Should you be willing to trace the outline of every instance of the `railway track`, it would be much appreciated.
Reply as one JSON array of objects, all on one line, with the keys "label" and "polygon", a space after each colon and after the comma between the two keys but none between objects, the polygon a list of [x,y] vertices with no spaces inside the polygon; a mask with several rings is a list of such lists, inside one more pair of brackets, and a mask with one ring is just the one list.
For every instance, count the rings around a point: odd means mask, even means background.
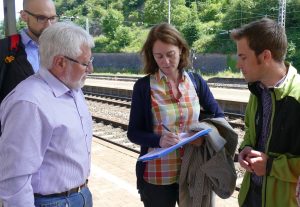
[{"label": "railway track", "polygon": [[[106,103],[110,105],[117,106],[119,106],[129,108],[131,107],[131,104],[130,99],[122,97],[120,97],[98,94],[93,94],[87,93],[85,97],[86,97],[87,100],[98,102]],[[239,128],[244,129],[244,125],[243,121],[244,119],[244,115],[240,114],[232,113],[228,112],[224,112],[226,118],[231,125],[235,128]],[[128,128],[124,126],[123,128],[127,128],[126,129]]]},{"label": "railway track", "polygon": [[[120,122],[108,119],[95,116],[93,116],[94,124],[94,131],[93,136],[104,141],[122,148],[138,154],[140,153],[140,146],[134,144],[130,142],[127,138],[127,124]],[[235,167],[237,172],[238,178],[236,188],[237,191],[239,191],[241,182],[244,174],[243,169],[240,168],[237,162],[237,153],[234,158],[235,162]]]},{"label": "railway track", "polygon": [[[122,98],[110,97],[95,96],[95,94],[91,95],[86,95],[86,99],[89,100],[91,110],[93,114],[93,118],[96,123],[101,122],[107,125],[110,125],[116,128],[120,128],[126,131],[127,131],[128,127],[129,114],[130,106],[130,102],[127,101],[129,100],[123,100]],[[233,128],[238,129],[242,131],[244,130],[243,115],[231,113],[225,113],[226,117],[225,117],[229,122],[232,126]],[[112,113],[112,114],[103,113],[98,109],[102,109],[101,108],[108,111]],[[116,119],[117,114],[121,114],[121,117],[117,118]],[[128,142],[127,137],[123,138]],[[96,115],[97,113],[98,111],[98,115]]]},{"label": "railway track", "polygon": [[[129,113],[131,105],[131,101],[130,98],[99,94],[91,93],[86,93],[85,95],[92,110],[93,118],[95,125],[99,125],[99,124],[110,127],[110,128],[106,134],[101,133],[104,130],[95,130],[94,137],[131,151],[139,154],[139,146],[132,143],[128,140],[126,132],[128,127]],[[234,128],[243,131],[244,127],[243,121],[244,117],[242,114],[230,113],[225,112],[226,118],[232,126]],[[239,190],[240,185],[243,174],[243,170],[239,167],[238,163],[235,163],[238,175],[238,180],[236,190]],[[121,117],[117,118],[116,119],[115,114],[107,114],[106,115],[107,111],[118,114],[118,117],[121,113]],[[115,132],[120,130],[122,131],[121,135],[111,135]],[[100,108],[104,108],[106,112],[100,112],[97,114],[94,112],[99,111]],[[235,162],[237,162],[237,153],[235,157]]]},{"label": "railway track", "polygon": [[130,108],[131,106],[131,99],[130,99],[123,97],[109,96],[111,95],[98,94],[86,93],[85,96],[86,100],[94,101],[99,102],[106,103],[112,105],[118,105],[118,106]]},{"label": "railway track", "polygon": [[[209,86],[212,87],[230,88],[243,89],[247,89],[247,84],[243,78],[226,78],[214,77],[207,80],[206,80]],[[95,74],[91,74],[87,77],[91,79],[110,80],[123,81],[134,82],[138,80],[140,78],[144,76],[142,75],[127,76],[121,75],[105,75]]]},{"label": "railway track", "polygon": [[117,146],[122,148],[136,153],[139,154],[140,150],[139,151],[139,146],[132,143],[127,139],[127,135],[126,130],[122,128],[123,124],[121,123],[112,122],[107,120],[104,120],[101,118],[93,116],[94,123],[93,136],[99,139]]}]

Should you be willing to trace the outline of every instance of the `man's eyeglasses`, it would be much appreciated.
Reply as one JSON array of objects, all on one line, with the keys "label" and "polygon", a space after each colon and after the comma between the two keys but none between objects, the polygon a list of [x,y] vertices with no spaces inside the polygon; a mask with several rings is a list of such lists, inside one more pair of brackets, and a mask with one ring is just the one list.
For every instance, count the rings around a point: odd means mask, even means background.
[{"label": "man's eyeglasses", "polygon": [[91,57],[88,63],[81,63],[78,61],[74,59],[67,56],[64,56],[65,58],[71,61],[86,67],[85,69],[87,72],[87,70],[89,66],[89,65],[93,63],[94,57]]},{"label": "man's eyeglasses", "polygon": [[47,17],[42,15],[37,15],[32,13],[27,10],[24,10],[25,12],[34,17],[35,17],[38,23],[46,23],[50,20],[51,23],[55,23],[59,21],[59,16],[57,15],[51,17]]}]

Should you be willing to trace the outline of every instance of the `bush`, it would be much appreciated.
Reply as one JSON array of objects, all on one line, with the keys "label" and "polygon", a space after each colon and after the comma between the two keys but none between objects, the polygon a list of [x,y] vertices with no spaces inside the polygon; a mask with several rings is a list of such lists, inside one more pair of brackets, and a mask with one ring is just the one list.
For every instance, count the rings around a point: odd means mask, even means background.
[{"label": "bush", "polygon": [[228,68],[226,69],[232,72],[235,73],[239,72],[239,69],[236,68],[237,60],[235,55],[228,54],[227,57],[227,66]]},{"label": "bush", "polygon": [[109,39],[106,37],[102,35],[94,38],[95,46],[92,51],[96,53],[105,52],[106,52],[106,48],[109,43]]}]

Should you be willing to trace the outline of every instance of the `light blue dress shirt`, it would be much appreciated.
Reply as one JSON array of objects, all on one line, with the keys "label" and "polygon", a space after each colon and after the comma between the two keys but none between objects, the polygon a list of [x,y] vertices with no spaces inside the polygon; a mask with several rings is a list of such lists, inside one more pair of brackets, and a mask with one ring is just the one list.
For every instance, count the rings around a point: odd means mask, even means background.
[{"label": "light blue dress shirt", "polygon": [[20,32],[21,38],[21,40],[25,47],[25,51],[27,55],[27,59],[32,66],[35,73],[39,70],[40,66],[39,61],[40,63],[39,51],[39,47],[38,43],[34,41],[29,37],[27,33],[26,33],[28,29],[24,29]]},{"label": "light blue dress shirt", "polygon": [[83,184],[90,174],[91,156],[92,124],[92,119],[87,106],[81,89],[72,91],[45,69],[40,69],[38,73],[30,77],[18,85],[5,99],[2,103],[0,109],[1,130],[2,134],[0,138],[0,197],[3,201],[5,206],[30,207],[34,207],[34,193],[44,194],[44,195],[63,192]]}]

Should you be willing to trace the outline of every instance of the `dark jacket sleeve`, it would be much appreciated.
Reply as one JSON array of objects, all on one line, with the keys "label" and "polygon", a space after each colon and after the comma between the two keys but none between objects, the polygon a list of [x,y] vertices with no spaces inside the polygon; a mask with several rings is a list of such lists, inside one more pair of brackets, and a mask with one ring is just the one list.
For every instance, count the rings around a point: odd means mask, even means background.
[{"label": "dark jacket sleeve", "polygon": [[[34,74],[34,71],[31,65],[27,59],[27,55],[25,50],[25,46],[23,44],[21,40],[20,39],[18,50],[13,52],[8,50],[9,41],[7,37],[4,39],[0,40],[0,54],[0,70],[5,73],[2,74],[2,80],[0,77],[0,83],[1,87],[0,94],[0,104],[5,97],[5,96],[13,90],[21,81],[25,80],[29,76]],[[13,55],[15,58],[12,62],[8,63],[6,63],[3,61],[6,56],[7,55]],[[2,48],[5,47],[7,48]]]},{"label": "dark jacket sleeve", "polygon": [[[208,113],[212,115],[211,119],[212,118],[215,118],[224,117],[224,114],[222,110],[215,99],[206,82],[198,73],[196,77],[200,79],[200,89],[197,90],[200,90],[199,97],[200,105],[202,106],[206,113]],[[200,115],[201,117],[201,114]]]},{"label": "dark jacket sleeve", "polygon": [[151,109],[150,86],[150,80],[148,75],[146,77],[139,79],[134,85],[131,104],[131,108],[129,120],[129,124],[128,128],[127,135],[130,141],[141,146],[146,148],[150,147],[154,148],[159,146],[160,135],[153,133],[153,125]]}]

